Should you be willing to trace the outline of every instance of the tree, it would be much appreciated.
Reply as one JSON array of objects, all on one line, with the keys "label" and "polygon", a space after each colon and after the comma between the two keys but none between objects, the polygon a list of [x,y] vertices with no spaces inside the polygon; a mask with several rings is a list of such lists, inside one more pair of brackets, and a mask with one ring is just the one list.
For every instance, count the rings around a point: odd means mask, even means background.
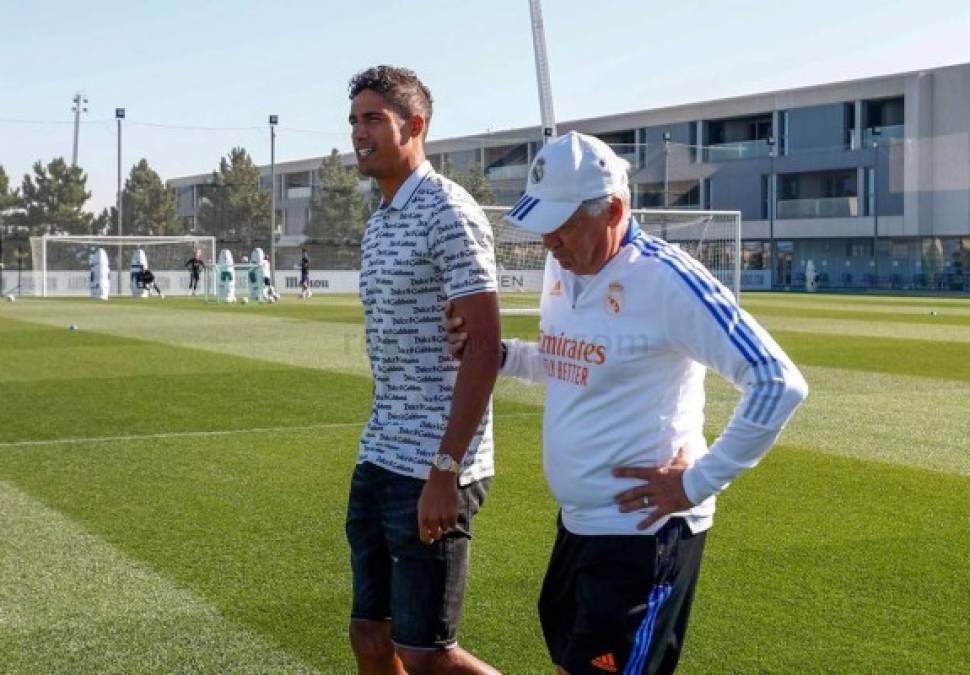
[{"label": "tree", "polygon": [[176,200],[173,192],[166,188],[158,174],[150,167],[146,159],[141,159],[131,170],[122,194],[123,204],[123,234],[156,236],[169,235],[181,235],[186,233],[186,227],[178,217]]},{"label": "tree", "polygon": [[463,183],[463,186],[480,205],[494,205],[495,201],[495,196],[491,183],[481,170],[480,164],[476,162],[472,162],[468,167],[466,178],[467,182]]},{"label": "tree", "polygon": [[33,165],[34,177],[25,174],[21,188],[21,212],[14,214],[12,221],[16,224],[26,227],[31,235],[40,235],[46,233],[91,234],[94,218],[81,209],[91,194],[86,189],[87,176],[80,167],[67,165],[63,158],[55,158],[45,167],[39,160]]},{"label": "tree", "polygon": [[491,184],[483,174],[479,165],[476,161],[469,164],[467,173],[461,171],[446,159],[443,164],[441,173],[447,178],[460,185],[481,205],[492,205],[495,201],[494,193]]},{"label": "tree", "polygon": [[[16,190],[10,190],[9,181],[8,177],[2,165],[0,165],[0,272],[5,261],[4,257],[3,244],[4,237],[8,234],[7,230],[9,218],[9,212],[20,205],[20,201]],[[4,286],[2,277],[0,277],[0,289]]]},{"label": "tree", "polygon": [[368,212],[365,195],[359,190],[359,177],[355,168],[343,166],[338,149],[333,149],[328,157],[324,159],[318,171],[320,188],[314,198],[307,234],[316,239],[357,243],[361,239]]},{"label": "tree", "polygon": [[213,172],[211,183],[202,187],[202,197],[198,217],[199,228],[202,233],[214,236],[220,239],[239,240],[252,244],[259,241],[268,242],[271,205],[271,194],[260,189],[259,171],[244,148],[236,147],[230,151],[228,158],[221,158],[218,170]]},{"label": "tree", "polygon": [[116,230],[117,224],[117,210],[115,206],[111,206],[103,209],[100,214],[95,217],[93,227],[93,233],[97,235],[108,235],[117,234]]},{"label": "tree", "polygon": [[20,202],[16,189],[10,191],[9,183],[9,179],[2,165],[0,165],[0,219],[2,219],[6,211],[10,210],[19,206]]}]

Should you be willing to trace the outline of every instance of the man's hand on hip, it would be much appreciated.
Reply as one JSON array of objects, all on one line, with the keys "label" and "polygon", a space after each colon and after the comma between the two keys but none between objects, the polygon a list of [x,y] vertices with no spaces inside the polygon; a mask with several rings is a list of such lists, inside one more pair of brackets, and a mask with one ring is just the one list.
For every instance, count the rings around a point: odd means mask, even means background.
[{"label": "man's hand on hip", "polygon": [[456,474],[432,468],[431,473],[422,490],[418,503],[418,521],[419,537],[423,543],[430,544],[439,539],[446,533],[457,526],[459,506],[459,495]]},{"label": "man's hand on hip", "polygon": [[695,505],[688,500],[683,488],[682,475],[691,466],[688,450],[684,447],[680,447],[675,456],[657,468],[633,467],[617,467],[612,470],[615,477],[643,479],[645,483],[626,490],[613,497],[621,512],[629,512],[645,510],[649,512],[649,516],[637,525],[637,529],[646,529],[665,516],[688,509]]}]

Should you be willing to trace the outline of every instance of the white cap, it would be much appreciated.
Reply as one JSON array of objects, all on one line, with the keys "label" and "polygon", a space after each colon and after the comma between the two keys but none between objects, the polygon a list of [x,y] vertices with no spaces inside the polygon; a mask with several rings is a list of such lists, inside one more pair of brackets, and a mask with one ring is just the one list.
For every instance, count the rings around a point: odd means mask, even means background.
[{"label": "white cap", "polygon": [[530,168],[525,193],[504,217],[507,222],[538,234],[547,234],[557,229],[569,219],[583,201],[604,197],[628,188],[628,162],[616,155],[610,147],[595,137],[573,131],[550,142],[542,148]]}]

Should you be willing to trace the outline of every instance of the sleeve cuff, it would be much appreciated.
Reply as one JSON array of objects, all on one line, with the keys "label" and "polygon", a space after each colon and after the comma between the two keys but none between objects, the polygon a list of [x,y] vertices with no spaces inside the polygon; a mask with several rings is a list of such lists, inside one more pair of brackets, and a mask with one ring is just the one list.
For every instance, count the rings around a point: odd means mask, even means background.
[{"label": "sleeve cuff", "polygon": [[682,476],[682,485],[686,496],[693,505],[698,505],[710,497],[716,495],[720,490],[710,488],[707,483],[700,469],[695,465],[686,470]]}]

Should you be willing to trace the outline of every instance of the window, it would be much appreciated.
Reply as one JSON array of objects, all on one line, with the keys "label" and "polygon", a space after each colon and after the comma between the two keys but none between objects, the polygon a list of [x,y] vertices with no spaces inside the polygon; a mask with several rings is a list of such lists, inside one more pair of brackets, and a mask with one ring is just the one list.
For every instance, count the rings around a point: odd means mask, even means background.
[{"label": "window", "polygon": [[[670,209],[690,208],[700,208],[700,181],[670,181],[668,185],[667,202]],[[664,208],[664,187],[663,183],[638,184],[638,195],[635,208]]]},{"label": "window", "polygon": [[875,188],[875,170],[871,167],[866,167],[864,176],[865,186],[865,199],[864,212],[865,216],[874,216],[876,203]]},{"label": "window", "polygon": [[761,179],[761,218],[766,219],[770,218],[770,213],[769,209],[770,205],[770,183],[771,177],[767,174],[762,174]]},{"label": "window", "polygon": [[851,258],[867,258],[871,257],[871,242],[864,240],[847,240],[846,245],[846,257]]},{"label": "window", "polygon": [[780,112],[780,137],[777,141],[781,152],[780,154],[785,156],[789,155],[790,121],[789,111],[785,110]]},{"label": "window", "polygon": [[768,249],[768,243],[761,241],[744,241],[742,244],[742,270],[762,270],[767,269]]},{"label": "window", "polygon": [[856,118],[856,107],[854,102],[848,102],[844,104],[844,119],[845,121],[843,137],[843,141],[845,149],[855,149]]}]

